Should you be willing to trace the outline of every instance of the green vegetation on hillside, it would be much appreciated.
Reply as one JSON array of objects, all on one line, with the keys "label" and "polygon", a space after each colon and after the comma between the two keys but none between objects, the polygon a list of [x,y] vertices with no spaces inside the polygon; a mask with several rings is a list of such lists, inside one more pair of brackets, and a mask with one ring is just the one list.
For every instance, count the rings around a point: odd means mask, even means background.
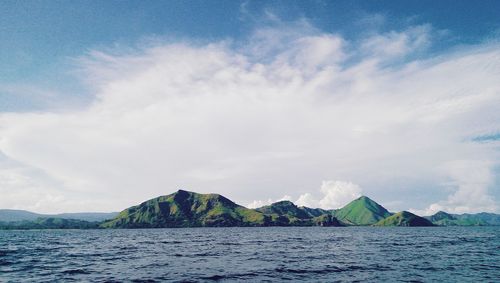
[{"label": "green vegetation on hillside", "polygon": [[500,225],[500,216],[495,214],[489,213],[467,214],[463,214],[459,215],[455,214],[451,214],[441,211],[440,211],[433,215],[425,217],[426,219],[430,220],[433,224],[441,226],[481,226],[496,225]]},{"label": "green vegetation on hillside", "polygon": [[7,230],[17,230],[40,229],[95,229],[99,227],[99,222],[91,222],[80,220],[71,219],[55,218],[38,218],[34,220],[11,221],[9,222],[0,222],[0,229]]},{"label": "green vegetation on hillside", "polygon": [[202,227],[206,226],[210,227],[223,226],[255,226],[264,225],[268,219],[262,213],[238,205],[223,196],[216,194],[199,194],[182,190],[180,190],[175,193],[149,200],[137,206],[132,207],[120,212],[117,217],[101,224],[101,227],[108,228],[144,228],[167,227]]},{"label": "green vegetation on hillside", "polygon": [[374,226],[408,226],[412,227],[417,226],[434,226],[429,220],[406,211],[402,211],[385,218],[374,224]]},{"label": "green vegetation on hillside", "polygon": [[333,215],[342,222],[348,225],[370,225],[375,223],[391,215],[389,211],[377,203],[366,196],[362,196],[346,205],[340,209],[333,211]]},{"label": "green vegetation on hillside", "polygon": [[305,207],[298,207],[290,201],[280,201],[257,209],[255,210],[271,217],[271,221],[265,224],[269,226],[344,226],[340,222],[327,211],[320,209],[313,209]]},{"label": "green vegetation on hillside", "polygon": [[39,218],[57,218],[68,219],[81,220],[91,222],[99,222],[116,217],[119,214],[115,212],[106,213],[98,212],[68,213],[56,214],[43,214],[35,213],[23,210],[5,209],[0,209],[0,222],[6,222],[29,221],[34,221]]},{"label": "green vegetation on hillside", "polygon": [[239,205],[218,194],[201,194],[180,190],[173,194],[156,198],[122,211],[116,218],[102,223],[101,228],[134,228],[177,227],[205,227],[228,226],[339,226],[342,225],[332,215],[314,215],[288,201],[282,201],[257,209],[249,209]]},{"label": "green vegetation on hillside", "polygon": [[[433,224],[443,226],[467,226],[500,225],[500,215],[491,213],[465,214],[460,215],[447,213],[441,211],[433,215],[424,218],[405,211],[394,214],[366,196],[359,197],[340,209],[334,210],[328,210],[317,208],[299,207],[289,201],[281,201],[255,209],[251,209],[241,206],[218,194],[201,194],[180,190],[172,194],[155,198],[124,210],[118,214],[114,213],[77,213],[59,214],[54,217],[40,217],[41,214],[18,210],[0,210],[0,229],[85,229],[108,228],[157,228],[180,227],[221,227],[244,226],[389,226],[433,226]],[[92,219],[88,221],[80,219]]]}]

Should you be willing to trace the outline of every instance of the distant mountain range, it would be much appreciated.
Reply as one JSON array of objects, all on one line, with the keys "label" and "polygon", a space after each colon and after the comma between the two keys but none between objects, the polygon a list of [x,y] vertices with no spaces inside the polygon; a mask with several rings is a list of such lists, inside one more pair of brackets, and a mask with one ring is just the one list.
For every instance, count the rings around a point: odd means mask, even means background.
[{"label": "distant mountain range", "polygon": [[492,213],[485,213],[485,212],[474,214],[451,214],[441,211],[431,216],[424,217],[436,225],[443,226],[500,226],[500,215]]},{"label": "distant mountain range", "polygon": [[35,220],[39,218],[60,218],[67,219],[80,220],[92,222],[98,222],[113,218],[117,216],[118,212],[103,213],[97,212],[72,213],[52,214],[43,214],[35,213],[23,210],[4,209],[0,209],[0,222],[21,221],[31,221]]},{"label": "distant mountain range", "polygon": [[365,196],[359,197],[340,209],[326,210],[317,208],[299,207],[289,201],[281,201],[255,209],[250,209],[237,204],[222,195],[216,194],[202,194],[180,190],[172,194],[152,199],[124,210],[119,213],[73,213],[53,215],[46,215],[17,210],[0,210],[0,229],[57,229],[74,228],[78,229],[87,228],[159,228],[182,227],[229,227],[236,226],[249,227],[272,226],[481,226],[500,225],[500,215],[491,213],[465,214],[459,215],[439,212],[431,216],[421,217],[407,211],[392,213],[371,199]]}]

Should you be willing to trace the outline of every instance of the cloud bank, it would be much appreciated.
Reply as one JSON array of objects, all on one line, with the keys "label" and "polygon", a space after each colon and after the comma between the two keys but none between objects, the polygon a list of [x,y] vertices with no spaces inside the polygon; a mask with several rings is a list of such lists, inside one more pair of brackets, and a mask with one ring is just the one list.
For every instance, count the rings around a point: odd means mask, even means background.
[{"label": "cloud bank", "polygon": [[[260,199],[275,199],[289,194],[302,205],[316,204],[325,208],[336,208],[363,192],[382,202],[404,200],[404,207],[428,213],[441,209],[453,212],[498,211],[494,188],[497,174],[499,141],[475,142],[474,137],[499,134],[500,116],[500,47],[491,43],[467,47],[433,57],[425,56],[425,49],[432,45],[433,31],[429,25],[411,27],[406,30],[370,35],[358,42],[349,41],[339,35],[324,33],[304,24],[296,29],[261,28],[244,42],[218,42],[203,44],[172,42],[140,48],[132,52],[94,50],[78,60],[86,81],[96,93],[93,103],[83,109],[64,112],[6,113],[0,115],[0,207],[31,209],[41,212],[115,210],[182,188],[202,192],[219,192],[241,203],[266,204]],[[320,190],[324,196],[316,197],[320,180],[340,180],[323,183]]]}]

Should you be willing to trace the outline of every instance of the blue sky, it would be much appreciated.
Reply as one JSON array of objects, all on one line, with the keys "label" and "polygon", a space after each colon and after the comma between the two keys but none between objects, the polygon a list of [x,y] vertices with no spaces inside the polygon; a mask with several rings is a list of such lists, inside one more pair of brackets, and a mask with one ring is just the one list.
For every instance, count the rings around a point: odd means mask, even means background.
[{"label": "blue sky", "polygon": [[368,194],[394,210],[409,209],[422,213],[445,209],[453,212],[498,211],[499,183],[498,145],[500,129],[498,81],[500,25],[500,1],[87,1],[2,1],[0,13],[0,177],[1,207],[29,209],[44,212],[99,210],[117,210],[147,198],[171,192],[180,187],[202,192],[221,192],[243,204],[258,205],[284,198],[306,205],[333,208],[360,194]]},{"label": "blue sky", "polygon": [[[498,1],[482,1],[477,4],[466,1],[215,1],[36,1],[2,1],[0,12],[0,84],[36,85],[54,91],[72,92],[73,96],[85,94],[84,86],[67,70],[72,68],[72,59],[86,53],[90,49],[114,46],[134,46],[150,37],[159,37],[171,39],[181,39],[185,38],[207,41],[227,39],[244,40],[256,27],[268,24],[265,13],[272,13],[282,21],[291,22],[304,18],[317,28],[329,33],[338,33],[348,39],[357,39],[369,30],[388,31],[416,24],[431,23],[434,29],[447,33],[426,52],[433,52],[463,44],[472,44],[490,40],[497,40],[499,31],[498,12],[500,8]],[[15,101],[4,92],[0,97],[5,102],[0,111],[10,111],[43,108],[46,104],[36,99],[32,101]]]}]

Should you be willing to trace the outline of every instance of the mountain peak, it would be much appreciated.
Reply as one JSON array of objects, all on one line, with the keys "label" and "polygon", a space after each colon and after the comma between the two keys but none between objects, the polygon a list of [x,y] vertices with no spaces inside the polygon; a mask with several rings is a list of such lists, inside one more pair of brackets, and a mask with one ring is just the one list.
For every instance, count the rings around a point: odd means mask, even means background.
[{"label": "mountain peak", "polygon": [[304,219],[310,217],[310,215],[304,210],[298,207],[292,202],[288,200],[282,200],[260,208],[257,208],[256,210],[266,214],[286,215],[300,219]]},{"label": "mountain peak", "polygon": [[292,201],[286,200],[280,200],[282,201],[278,201],[271,204],[272,205],[287,206],[296,206]]},{"label": "mountain peak", "polygon": [[370,225],[375,223],[391,215],[389,211],[379,204],[366,196],[359,197],[340,209],[334,211],[334,215],[340,220],[347,224],[356,225]]},{"label": "mountain peak", "polygon": [[181,189],[178,189],[177,191],[173,193],[174,195],[177,194],[197,194],[197,193]]},{"label": "mountain peak", "polygon": [[354,200],[355,201],[360,201],[365,202],[376,203],[376,202],[367,196],[363,195]]}]

